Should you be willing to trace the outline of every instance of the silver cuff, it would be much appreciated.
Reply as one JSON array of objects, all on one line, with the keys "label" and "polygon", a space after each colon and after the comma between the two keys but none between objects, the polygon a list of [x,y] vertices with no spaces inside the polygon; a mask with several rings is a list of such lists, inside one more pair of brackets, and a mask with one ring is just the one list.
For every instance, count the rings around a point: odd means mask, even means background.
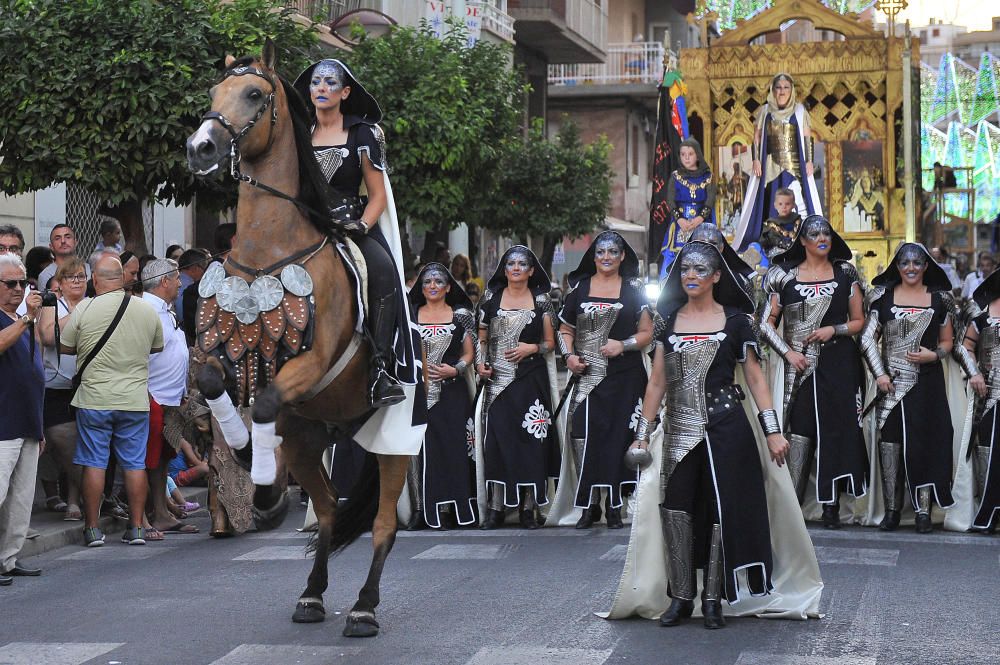
[{"label": "silver cuff", "polygon": [[969,378],[980,374],[979,367],[971,353],[963,344],[957,344],[953,350],[954,356]]},{"label": "silver cuff", "polygon": [[467,368],[468,364],[465,360],[460,360],[455,363],[454,367],[458,373],[458,374],[462,374],[465,369]]},{"label": "silver cuff", "polygon": [[555,337],[556,345],[559,355],[565,359],[568,355],[572,354],[572,350],[571,345],[568,345],[564,334],[557,327]]},{"label": "silver cuff", "polygon": [[861,349],[865,359],[873,376],[877,378],[887,374],[879,350],[875,335],[879,327],[879,317],[877,312],[873,309],[869,313],[864,327],[861,333]]},{"label": "silver cuff", "polygon": [[835,336],[850,336],[848,325],[847,323],[842,323],[840,324],[834,324],[834,331]]},{"label": "silver cuff", "polygon": [[773,409],[758,411],[757,417],[762,429],[766,435],[777,434],[781,434],[781,429],[776,411]]},{"label": "silver cuff", "polygon": [[639,346],[634,335],[627,339],[622,341],[623,347],[623,352],[635,351],[639,349]]},{"label": "silver cuff", "polygon": [[650,424],[647,418],[641,415],[640,414],[636,429],[635,440],[648,442],[650,437]]},{"label": "silver cuff", "polygon": [[537,343],[538,348],[538,352],[540,355],[544,355],[552,350],[546,342],[542,341]]},{"label": "silver cuff", "polygon": [[934,352],[937,357],[938,361],[943,360],[949,353],[940,347],[936,347]]},{"label": "silver cuff", "polygon": [[765,342],[783,357],[791,350],[785,340],[780,336],[775,328],[769,321],[770,314],[773,308],[771,303],[770,294],[766,294],[765,303],[761,315],[760,326],[760,332]]}]

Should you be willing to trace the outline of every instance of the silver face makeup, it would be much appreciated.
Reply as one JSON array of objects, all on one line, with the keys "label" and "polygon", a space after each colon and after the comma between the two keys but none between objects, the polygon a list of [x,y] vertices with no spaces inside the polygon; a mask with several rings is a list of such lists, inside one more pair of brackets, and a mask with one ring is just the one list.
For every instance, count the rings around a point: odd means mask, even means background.
[{"label": "silver face makeup", "polygon": [[317,64],[313,71],[312,77],[310,81],[310,93],[315,96],[318,90],[325,86],[327,92],[332,93],[339,91],[345,84],[345,78],[343,69],[338,65],[332,61],[324,60]]},{"label": "silver face makeup", "polygon": [[515,251],[508,254],[505,263],[505,267],[506,271],[511,272],[516,270],[520,272],[525,272],[534,266],[533,265],[531,258],[524,252]]},{"label": "silver face makeup", "polygon": [[828,222],[822,221],[816,221],[809,224],[803,231],[803,236],[808,240],[814,242],[818,240],[822,237],[828,238],[832,238],[832,229]]},{"label": "silver face makeup", "polygon": [[706,279],[716,272],[721,268],[718,255],[707,248],[692,247],[684,252],[680,258],[680,263],[679,268],[682,279],[687,275],[692,274],[699,279]]},{"label": "silver face makeup", "polygon": [[434,289],[440,291],[444,289],[448,284],[448,280],[444,273],[432,270],[425,272],[422,281],[422,287],[425,289]]}]

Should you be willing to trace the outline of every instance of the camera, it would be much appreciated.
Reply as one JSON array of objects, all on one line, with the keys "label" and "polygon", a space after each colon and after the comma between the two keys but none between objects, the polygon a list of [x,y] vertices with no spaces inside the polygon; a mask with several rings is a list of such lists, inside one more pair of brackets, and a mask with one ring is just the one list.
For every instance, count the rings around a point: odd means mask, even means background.
[{"label": "camera", "polygon": [[42,307],[55,307],[57,304],[58,297],[56,293],[50,290],[46,289],[39,292],[41,296],[42,302]]}]

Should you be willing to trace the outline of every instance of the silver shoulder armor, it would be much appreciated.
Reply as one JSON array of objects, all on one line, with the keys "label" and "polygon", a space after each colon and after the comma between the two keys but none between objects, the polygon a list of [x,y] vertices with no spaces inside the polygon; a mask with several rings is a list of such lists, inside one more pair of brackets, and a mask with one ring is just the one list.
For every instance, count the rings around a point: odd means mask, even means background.
[{"label": "silver shoulder armor", "polygon": [[793,271],[786,271],[781,265],[773,264],[766,273],[763,280],[762,287],[765,294],[769,295],[772,293],[779,293],[785,285],[794,275]]},{"label": "silver shoulder armor", "polygon": [[879,286],[871,285],[865,293],[865,305],[866,309],[870,309],[874,304],[877,301],[885,294],[886,290],[884,286]]},{"label": "silver shoulder armor", "polygon": [[468,309],[464,308],[454,309],[454,316],[463,326],[471,339],[473,345],[475,362],[480,362],[482,357],[482,352],[478,332],[478,324],[475,314]]},{"label": "silver shoulder armor", "polygon": [[775,350],[779,355],[784,356],[791,349],[769,320],[774,309],[770,295],[779,293],[787,282],[792,278],[792,272],[784,270],[780,265],[773,265],[766,273],[763,281],[764,301],[761,309],[759,326],[760,336],[766,344]]},{"label": "silver shoulder armor", "polygon": [[852,283],[857,282],[861,285],[861,280],[856,267],[848,261],[838,261],[835,265],[835,270],[849,278]]},{"label": "silver shoulder armor", "polygon": [[958,305],[953,294],[949,291],[940,291],[940,295],[942,302],[947,309],[949,315],[951,316],[953,323],[957,320],[959,313]]}]

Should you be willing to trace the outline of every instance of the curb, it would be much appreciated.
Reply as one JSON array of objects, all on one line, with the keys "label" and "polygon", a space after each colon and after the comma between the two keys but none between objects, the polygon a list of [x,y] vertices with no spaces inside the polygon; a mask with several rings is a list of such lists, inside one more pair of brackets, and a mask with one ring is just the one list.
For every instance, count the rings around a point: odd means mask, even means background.
[{"label": "curb", "polygon": [[[18,555],[18,559],[25,559],[67,546],[84,544],[83,522],[47,521],[44,525],[33,525],[41,533],[38,537],[25,541],[24,545]],[[207,504],[208,489],[203,487],[180,488],[187,500]],[[125,521],[109,516],[100,517],[98,525],[106,534],[125,528]]]}]

